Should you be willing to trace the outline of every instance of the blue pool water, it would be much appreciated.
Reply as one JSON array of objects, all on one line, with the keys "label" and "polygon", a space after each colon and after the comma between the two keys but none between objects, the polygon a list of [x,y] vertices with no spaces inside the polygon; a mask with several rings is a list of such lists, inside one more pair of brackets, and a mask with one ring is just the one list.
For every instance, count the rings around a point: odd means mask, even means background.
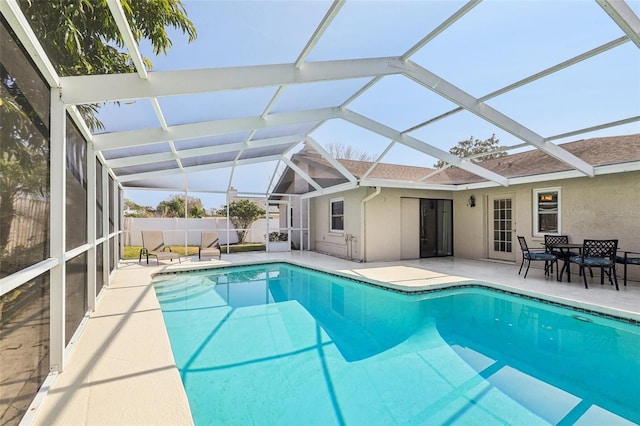
[{"label": "blue pool water", "polygon": [[487,425],[590,424],[595,425],[640,424],[640,326],[476,287],[459,288],[417,295],[401,294],[286,264],[269,264],[155,277],[154,285],[196,425],[323,425],[460,424]]}]

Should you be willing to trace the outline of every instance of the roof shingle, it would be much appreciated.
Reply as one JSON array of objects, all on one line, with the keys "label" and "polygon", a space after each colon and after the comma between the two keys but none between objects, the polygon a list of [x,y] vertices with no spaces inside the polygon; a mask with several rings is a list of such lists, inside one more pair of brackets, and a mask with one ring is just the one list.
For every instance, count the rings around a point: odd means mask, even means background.
[{"label": "roof shingle", "polygon": [[[557,145],[593,166],[600,166],[640,161],[640,134],[595,138],[566,143]],[[481,166],[508,178],[530,176],[571,170],[570,166],[537,149],[482,161]],[[436,169],[431,168],[383,163],[379,163],[367,177],[412,182],[420,180],[433,173],[433,175],[422,181],[426,183],[443,184],[463,184],[481,182],[487,180],[465,170],[455,167],[447,168],[435,174]],[[302,162],[314,167],[321,168],[340,177],[340,173],[315,151],[308,146],[293,156],[293,162]],[[362,178],[373,163],[366,161],[340,159],[339,162],[357,178]]]}]

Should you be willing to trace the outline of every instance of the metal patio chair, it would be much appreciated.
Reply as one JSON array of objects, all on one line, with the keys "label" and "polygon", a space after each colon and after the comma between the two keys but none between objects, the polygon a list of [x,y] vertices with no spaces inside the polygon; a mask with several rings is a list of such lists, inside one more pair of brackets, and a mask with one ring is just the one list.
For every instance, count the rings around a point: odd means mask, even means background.
[{"label": "metal patio chair", "polygon": [[560,275],[562,278],[563,270],[569,268],[569,259],[574,256],[578,256],[581,254],[578,252],[574,252],[567,249],[557,248],[553,248],[554,244],[569,244],[569,237],[566,235],[544,235],[544,241],[545,251],[552,254],[556,255],[558,259],[563,261],[563,264]]},{"label": "metal patio chair", "polygon": [[616,256],[618,241],[617,239],[605,240],[601,240],[585,239],[583,243],[582,253],[578,256],[574,256],[570,258],[570,262],[578,264],[584,280],[585,288],[588,288],[587,279],[584,268],[588,268],[593,277],[592,268],[600,268],[601,272],[601,285],[604,285],[604,274],[608,276],[611,285],[615,284],[616,290],[619,290],[616,274]]},{"label": "metal patio chair", "polygon": [[616,256],[616,262],[624,265],[623,270],[623,281],[625,287],[627,284],[627,269],[628,265],[640,265],[640,252],[625,251],[623,256]]},{"label": "metal patio chair", "polygon": [[520,274],[524,264],[527,260],[527,268],[523,277],[526,278],[530,265],[532,261],[545,261],[544,271],[545,269],[545,275],[549,275],[551,270],[553,273],[553,264],[556,263],[556,275],[558,274],[557,261],[558,257],[555,255],[545,251],[529,249],[525,237],[521,236],[517,236],[522,251],[523,257],[522,262],[518,274]]},{"label": "metal patio chair", "polygon": [[569,237],[566,235],[544,235],[544,242],[545,250],[549,253],[556,255],[559,259],[566,260],[573,256],[578,256],[579,253],[567,251],[560,250],[552,247],[555,244],[569,244]]}]

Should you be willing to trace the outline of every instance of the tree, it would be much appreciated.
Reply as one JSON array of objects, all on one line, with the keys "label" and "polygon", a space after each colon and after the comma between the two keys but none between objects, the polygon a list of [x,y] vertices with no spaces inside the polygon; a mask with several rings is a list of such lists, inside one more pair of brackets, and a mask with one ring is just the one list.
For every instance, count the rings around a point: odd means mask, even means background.
[{"label": "tree", "polygon": [[337,159],[348,159],[360,161],[367,161],[371,162],[375,160],[376,155],[363,151],[358,151],[351,146],[346,145],[337,143],[332,143],[325,145],[327,152]]},{"label": "tree", "polygon": [[[123,49],[124,43],[105,0],[18,0],[24,14],[56,70],[61,76],[134,72],[135,68],[130,56]],[[29,105],[29,90],[39,90],[36,82],[20,85],[3,67],[0,72],[0,141],[0,255],[7,245],[12,222],[17,213],[15,209],[15,201],[18,196],[49,198],[49,141],[48,126]],[[172,46],[167,31],[168,27],[176,28],[187,34],[190,42],[196,38],[196,31],[180,0],[156,0],[150,1],[120,0],[136,40],[149,39],[156,54],[165,53]],[[99,105],[78,105],[79,109],[90,129],[104,128],[96,116]],[[151,67],[151,62],[145,58],[146,67]]]},{"label": "tree", "polygon": [[[472,136],[469,139],[458,142],[459,143],[448,151],[460,158],[470,158],[475,162],[481,162],[487,159],[501,157],[506,155],[506,152],[499,149],[504,148],[499,145],[499,141],[494,134],[491,137],[483,141]],[[447,163],[441,159],[433,166],[439,168],[444,167]]]},{"label": "tree", "polygon": [[23,99],[27,96],[12,76],[5,72],[0,72],[0,85],[6,90],[6,96],[0,99],[0,254],[2,254],[9,241],[9,234],[13,219],[17,214],[15,208],[15,201],[18,196],[47,198],[48,194],[49,172],[48,168],[49,156],[49,148],[48,141],[44,135],[46,127],[34,109],[23,109],[18,100]]},{"label": "tree", "polygon": [[[169,199],[159,203],[156,210],[159,212],[162,217],[172,217],[185,218],[185,198],[181,195],[172,195]],[[187,200],[188,208],[188,217],[193,218],[199,218],[205,215],[205,211],[202,205],[202,201],[198,198],[188,196]]]},{"label": "tree", "polygon": [[[62,76],[128,73],[135,72],[135,67],[130,56],[124,49],[124,42],[105,0],[19,0],[20,6],[28,21],[58,73]],[[146,38],[152,45],[155,54],[166,53],[173,45],[167,33],[167,27],[173,27],[188,35],[190,42],[196,39],[197,33],[193,23],[187,18],[186,11],[181,0],[120,0],[123,9],[136,42]],[[95,115],[99,106],[94,104],[77,106],[90,129],[99,129],[104,127]],[[153,65],[148,58],[144,58],[145,65],[150,69]]]},{"label": "tree", "polygon": [[149,206],[142,206],[128,199],[124,199],[124,204],[125,208],[124,215],[127,217],[132,217],[141,218],[150,217],[155,209]]},{"label": "tree", "polygon": [[[252,201],[245,199],[235,200],[229,204],[229,218],[236,229],[236,232],[240,243],[243,243],[247,234],[247,230],[258,218],[263,217],[266,213],[265,209],[264,209]],[[222,208],[226,210],[226,206]]]}]

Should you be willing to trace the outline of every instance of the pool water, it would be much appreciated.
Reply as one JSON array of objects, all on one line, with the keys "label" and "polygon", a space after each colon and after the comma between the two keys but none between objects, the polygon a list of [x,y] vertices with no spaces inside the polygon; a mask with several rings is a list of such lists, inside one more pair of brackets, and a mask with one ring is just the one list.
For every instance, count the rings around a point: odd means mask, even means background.
[{"label": "pool water", "polygon": [[459,288],[417,295],[400,294],[342,278],[286,264],[247,266],[155,277],[154,286],[161,305],[174,356],[182,378],[195,424],[318,425],[462,424],[485,425],[591,424],[608,425],[640,423],[640,326],[476,287]]}]

